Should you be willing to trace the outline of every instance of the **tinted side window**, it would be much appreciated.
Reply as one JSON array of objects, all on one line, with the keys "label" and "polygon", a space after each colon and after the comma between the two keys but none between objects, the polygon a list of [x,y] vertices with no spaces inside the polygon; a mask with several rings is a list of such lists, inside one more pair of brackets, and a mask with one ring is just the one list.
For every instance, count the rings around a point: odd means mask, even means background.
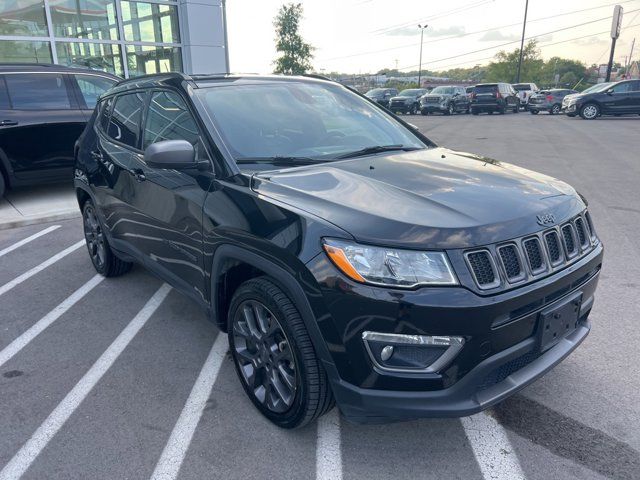
[{"label": "tinted side window", "polygon": [[630,91],[631,89],[631,82],[625,82],[614,86],[612,89],[614,93],[626,93]]},{"label": "tinted side window", "polygon": [[631,84],[630,88],[630,91],[636,92],[640,92],[640,80],[636,80],[629,83]]},{"label": "tinted side window", "polygon": [[110,137],[126,145],[136,148],[138,147],[138,133],[143,111],[145,94],[140,92],[136,93],[120,95],[116,99],[110,119],[107,132]]},{"label": "tinted side window", "polygon": [[111,79],[103,77],[91,75],[74,75],[87,108],[92,109],[94,108],[100,95],[113,86],[116,82]]},{"label": "tinted side window", "polygon": [[48,73],[41,74],[15,74],[5,75],[5,79],[13,108],[19,110],[50,110],[71,109],[71,105],[64,78],[62,74]]},{"label": "tinted side window", "polygon": [[202,159],[208,158],[196,122],[183,99],[177,93],[166,91],[153,93],[148,109],[143,137],[143,149],[154,143],[167,140],[185,140],[195,146],[197,159]]},{"label": "tinted side window", "polygon": [[4,76],[0,76],[0,110],[5,110],[10,109],[10,105],[8,95],[4,78]]}]

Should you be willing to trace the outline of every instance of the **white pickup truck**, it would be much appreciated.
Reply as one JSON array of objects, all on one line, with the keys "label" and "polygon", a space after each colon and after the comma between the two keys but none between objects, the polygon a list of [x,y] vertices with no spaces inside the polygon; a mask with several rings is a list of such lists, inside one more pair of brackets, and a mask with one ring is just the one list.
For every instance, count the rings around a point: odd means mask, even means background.
[{"label": "white pickup truck", "polygon": [[538,87],[533,83],[519,83],[511,85],[515,89],[520,100],[520,104],[526,111],[528,108],[528,101],[531,96],[539,91]]}]

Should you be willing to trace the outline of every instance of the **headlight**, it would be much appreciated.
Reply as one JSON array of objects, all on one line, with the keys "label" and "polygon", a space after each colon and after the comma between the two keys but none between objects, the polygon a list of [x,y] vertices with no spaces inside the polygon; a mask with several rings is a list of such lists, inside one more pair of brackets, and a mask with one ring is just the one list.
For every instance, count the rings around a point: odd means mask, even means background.
[{"label": "headlight", "polygon": [[346,276],[358,282],[379,285],[402,287],[412,287],[418,285],[454,285],[458,283],[445,253],[440,251],[419,251],[370,246],[342,240],[332,239],[324,239],[324,249],[331,260]]}]

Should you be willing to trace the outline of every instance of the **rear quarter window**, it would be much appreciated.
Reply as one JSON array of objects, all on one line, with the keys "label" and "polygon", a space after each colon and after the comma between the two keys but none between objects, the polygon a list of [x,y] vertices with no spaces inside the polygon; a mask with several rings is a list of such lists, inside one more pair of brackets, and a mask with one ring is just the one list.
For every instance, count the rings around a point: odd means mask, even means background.
[{"label": "rear quarter window", "polygon": [[35,73],[33,74],[15,74],[5,75],[5,79],[11,103],[14,109],[19,110],[60,110],[71,109],[71,104],[69,94],[63,74],[49,73]]}]

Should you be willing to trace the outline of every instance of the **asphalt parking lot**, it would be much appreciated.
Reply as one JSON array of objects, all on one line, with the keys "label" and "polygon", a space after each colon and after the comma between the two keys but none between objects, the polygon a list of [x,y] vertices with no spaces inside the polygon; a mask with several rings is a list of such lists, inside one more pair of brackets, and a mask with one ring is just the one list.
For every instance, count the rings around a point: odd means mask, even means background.
[{"label": "asphalt parking lot", "polygon": [[440,145],[483,154],[566,180],[587,197],[598,233],[606,247],[605,261],[592,318],[592,332],[581,347],[545,377],[488,412],[464,419],[431,419],[386,425],[356,426],[342,421],[336,409],[316,424],[297,431],[279,430],[261,417],[244,394],[226,351],[226,340],[189,299],[170,289],[139,266],[124,277],[103,280],[95,275],[84,246],[80,219],[0,231],[0,479],[143,479],[276,478],[386,479],[390,478],[475,479],[640,479],[640,332],[637,327],[640,306],[640,117],[605,118],[595,121],[523,113],[475,117],[470,115],[405,117]]}]

